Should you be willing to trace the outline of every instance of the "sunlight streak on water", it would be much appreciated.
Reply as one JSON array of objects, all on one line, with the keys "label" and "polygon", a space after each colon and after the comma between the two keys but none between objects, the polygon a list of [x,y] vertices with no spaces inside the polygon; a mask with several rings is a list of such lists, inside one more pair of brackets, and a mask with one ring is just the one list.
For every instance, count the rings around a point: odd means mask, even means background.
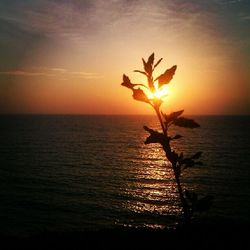
[{"label": "sunlight streak on water", "polygon": [[[157,145],[147,145],[142,148],[139,148],[137,157],[141,164],[141,167],[132,170],[134,181],[129,184],[124,192],[127,198],[123,205],[127,210],[137,214],[142,214],[154,217],[156,215],[160,217],[169,216],[178,216],[181,212],[181,208],[179,202],[178,195],[175,182],[173,180],[173,173],[169,162],[167,161],[162,148]],[[148,219],[142,224],[145,226],[155,227],[156,228],[161,226],[161,224],[155,224],[155,220]],[[141,138],[143,142],[145,138]]]}]

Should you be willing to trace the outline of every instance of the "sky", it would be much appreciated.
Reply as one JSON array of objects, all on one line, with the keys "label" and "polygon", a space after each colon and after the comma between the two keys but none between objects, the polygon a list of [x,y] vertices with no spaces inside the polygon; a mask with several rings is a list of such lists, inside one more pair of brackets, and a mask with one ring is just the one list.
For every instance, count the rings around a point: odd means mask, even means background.
[{"label": "sky", "polygon": [[142,57],[146,59],[154,52],[156,59],[164,58],[154,74],[159,75],[172,66],[177,64],[177,69],[173,79],[168,86],[169,92],[162,107],[167,112],[185,109],[186,114],[229,115],[239,115],[250,114],[250,0],[244,0],[150,0],[60,0],[0,0],[0,113],[5,114],[11,113],[40,114],[152,114],[153,110],[149,105],[133,100],[131,91],[121,86],[123,73],[129,76],[132,82],[146,83],[144,77],[132,70],[143,70]]}]

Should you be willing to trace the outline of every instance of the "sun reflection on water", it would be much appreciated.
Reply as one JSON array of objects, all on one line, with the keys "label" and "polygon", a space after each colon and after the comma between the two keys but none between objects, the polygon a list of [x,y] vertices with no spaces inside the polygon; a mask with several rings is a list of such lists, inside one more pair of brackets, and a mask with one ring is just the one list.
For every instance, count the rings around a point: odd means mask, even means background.
[{"label": "sun reflection on water", "polygon": [[[135,168],[131,169],[133,180],[127,183],[127,187],[124,191],[127,198],[124,204],[124,208],[135,214],[135,220],[140,221],[140,217],[143,216],[143,219],[140,223],[147,227],[160,227],[167,217],[176,217],[181,211],[178,195],[173,177],[172,169],[169,166],[169,162],[167,162],[164,153],[160,147],[154,146],[143,146],[138,149],[138,153],[135,164]],[[132,224],[136,224],[134,220]]]}]

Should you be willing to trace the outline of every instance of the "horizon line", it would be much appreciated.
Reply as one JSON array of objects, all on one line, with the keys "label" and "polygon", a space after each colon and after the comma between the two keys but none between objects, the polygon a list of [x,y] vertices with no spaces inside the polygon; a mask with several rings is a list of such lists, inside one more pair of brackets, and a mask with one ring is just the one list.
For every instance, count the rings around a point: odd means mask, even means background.
[{"label": "horizon line", "polygon": [[[155,114],[119,114],[115,113],[113,114],[105,113],[0,113],[0,116],[19,116],[17,115],[24,116],[155,116]],[[189,114],[184,114],[185,117],[185,115],[188,116],[250,116],[250,114],[193,114],[187,113]]]}]

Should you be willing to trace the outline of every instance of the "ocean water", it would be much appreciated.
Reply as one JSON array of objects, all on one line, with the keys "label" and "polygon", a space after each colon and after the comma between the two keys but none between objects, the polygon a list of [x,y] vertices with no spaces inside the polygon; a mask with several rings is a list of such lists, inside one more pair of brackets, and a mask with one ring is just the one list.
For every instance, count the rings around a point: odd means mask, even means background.
[{"label": "ocean water", "polygon": [[[96,230],[106,228],[111,228],[121,225],[137,227],[150,227],[157,228],[175,224],[180,216],[181,210],[172,171],[160,146],[155,144],[145,145],[144,141],[148,133],[141,128],[145,125],[155,129],[159,129],[159,124],[154,116],[59,116],[14,115],[0,117],[0,232],[6,234],[28,235],[34,233],[53,231],[73,231]],[[214,196],[214,201],[211,209],[204,214],[211,219],[225,218],[241,222],[250,222],[250,142],[250,117],[244,116],[199,116],[193,117],[202,127],[197,129],[187,129],[175,128],[170,132],[185,136],[173,144],[176,151],[189,155],[199,151],[203,151],[202,161],[204,165],[189,169],[183,172],[182,180],[184,188],[195,191],[202,195],[210,194]]]}]

